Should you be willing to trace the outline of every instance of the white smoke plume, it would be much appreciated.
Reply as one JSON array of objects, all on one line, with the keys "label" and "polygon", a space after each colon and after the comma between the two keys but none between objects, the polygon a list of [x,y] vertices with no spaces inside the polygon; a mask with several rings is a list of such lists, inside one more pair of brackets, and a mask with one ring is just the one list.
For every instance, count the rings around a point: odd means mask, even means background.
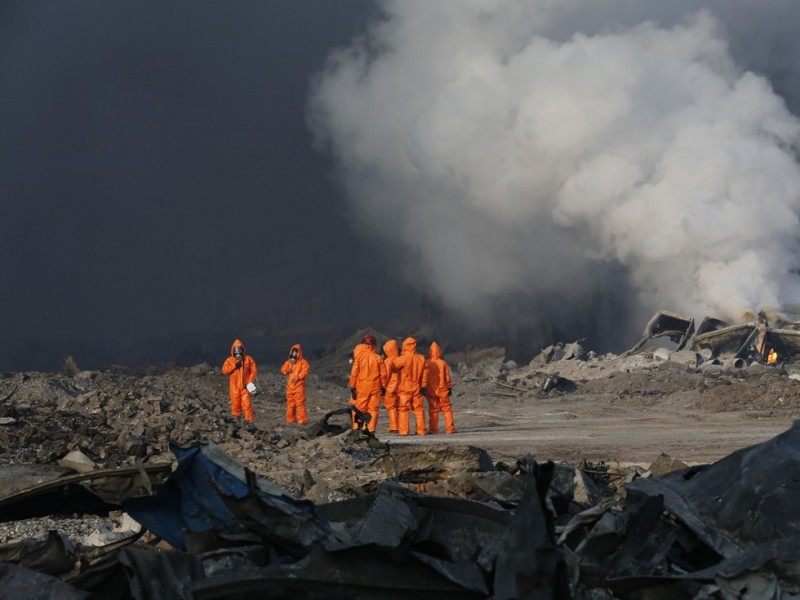
[{"label": "white smoke plume", "polygon": [[[666,14],[649,17],[640,2],[602,3],[572,0],[400,0],[382,2],[383,18],[348,48],[335,51],[313,87],[308,119],[319,141],[335,158],[358,224],[381,242],[388,268],[438,295],[445,306],[471,317],[487,318],[510,298],[528,298],[530,310],[567,311],[589,304],[611,272],[625,271],[643,310],[663,309],[736,320],[746,311],[774,309],[800,298],[798,241],[800,204],[800,170],[795,153],[800,142],[800,123],[764,76],[747,70],[734,60],[724,19],[712,9],[682,11],[698,3],[675,2]],[[611,7],[625,9],[626,20],[615,20]],[[756,2],[732,2],[739,8]]]}]

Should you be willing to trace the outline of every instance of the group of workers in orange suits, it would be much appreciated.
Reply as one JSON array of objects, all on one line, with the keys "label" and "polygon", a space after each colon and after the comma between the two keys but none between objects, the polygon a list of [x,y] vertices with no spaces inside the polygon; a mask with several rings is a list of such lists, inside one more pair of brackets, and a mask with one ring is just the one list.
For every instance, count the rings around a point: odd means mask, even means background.
[{"label": "group of workers in orange suits", "polygon": [[[405,338],[399,353],[396,339],[390,339],[383,346],[384,356],[376,351],[377,340],[373,335],[367,333],[354,350],[349,383],[351,394],[350,402],[361,413],[369,413],[370,419],[365,425],[367,430],[374,433],[377,428],[381,397],[389,418],[388,432],[406,436],[410,431],[410,414],[414,415],[416,435],[439,434],[439,413],[443,416],[446,434],[456,433],[451,402],[452,383],[450,369],[442,357],[442,350],[435,341],[431,342],[427,358],[417,352],[417,341],[412,337]],[[222,373],[229,376],[229,392],[232,416],[239,417],[243,414],[246,421],[252,425],[254,418],[252,401],[257,373],[255,361],[246,351],[241,340],[235,339],[231,346],[231,354],[222,365]],[[311,367],[303,355],[300,343],[292,345],[287,359],[280,368],[281,373],[287,376],[285,422],[304,424],[308,421],[306,406],[306,382]],[[426,425],[424,405],[426,398],[428,405],[428,420]],[[354,411],[353,428],[359,428]]]},{"label": "group of workers in orange suits", "polygon": [[[439,412],[443,415],[446,433],[457,433],[454,421],[451,401],[452,383],[449,367],[442,357],[442,350],[435,341],[431,343],[428,359],[416,351],[418,342],[412,337],[405,338],[399,353],[396,340],[391,339],[382,346],[385,358],[376,351],[377,342],[373,335],[367,334],[354,350],[349,384],[351,393],[350,401],[358,411],[371,415],[366,427],[371,432],[375,432],[377,428],[381,396],[389,418],[389,432],[404,436],[410,433],[410,414],[414,415],[416,435],[435,434],[439,432]],[[428,423],[427,428],[424,407],[425,398],[428,403]],[[353,428],[359,427],[354,418]]]}]

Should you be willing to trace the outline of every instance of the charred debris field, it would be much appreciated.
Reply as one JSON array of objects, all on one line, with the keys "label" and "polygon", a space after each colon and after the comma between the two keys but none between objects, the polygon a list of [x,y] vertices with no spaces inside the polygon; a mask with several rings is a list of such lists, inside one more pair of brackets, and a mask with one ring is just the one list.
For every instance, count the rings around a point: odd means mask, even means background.
[{"label": "charred debris field", "polygon": [[[255,428],[231,417],[226,380],[217,364],[0,374],[0,598],[35,585],[49,597],[209,598],[397,598],[406,597],[499,598],[536,597],[634,598],[658,590],[679,598],[726,598],[736,588],[800,591],[800,577],[774,565],[800,551],[787,521],[800,522],[792,507],[800,505],[800,467],[793,424],[800,413],[800,364],[795,364],[794,330],[755,321],[739,331],[721,322],[702,332],[676,314],[661,312],[647,325],[641,343],[624,354],[598,356],[575,343],[550,346],[526,366],[505,359],[503,348],[473,348],[444,355],[452,369],[454,417],[459,433],[401,437],[390,433],[383,406],[375,436],[350,429],[347,411],[350,340],[310,363],[307,425],[284,424],[285,382],[276,365],[259,364],[258,393],[254,398]],[[755,529],[743,515],[757,513],[762,525]]]}]

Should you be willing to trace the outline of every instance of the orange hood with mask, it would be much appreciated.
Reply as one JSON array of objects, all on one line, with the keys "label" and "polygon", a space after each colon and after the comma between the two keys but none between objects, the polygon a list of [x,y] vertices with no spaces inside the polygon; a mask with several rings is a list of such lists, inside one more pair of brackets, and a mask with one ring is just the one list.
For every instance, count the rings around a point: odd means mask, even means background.
[{"label": "orange hood with mask", "polygon": [[303,353],[301,345],[298,343],[299,344],[294,344],[290,349],[290,356],[292,352],[296,350],[297,354],[297,359],[298,361],[303,359]]},{"label": "orange hood with mask", "polygon": [[230,355],[233,356],[234,354],[234,350],[237,346],[241,346],[245,355],[247,354],[246,349],[242,341],[238,339],[235,339],[231,345],[230,351]]},{"label": "orange hood with mask", "polygon": [[286,391],[287,395],[300,395],[304,397],[305,393],[306,380],[310,371],[310,364],[304,359],[301,345],[299,343],[291,346],[289,354],[296,350],[298,356],[293,364],[290,359],[286,360],[280,369],[282,374],[288,375]]},{"label": "orange hood with mask", "polygon": [[382,389],[387,386],[387,376],[384,362],[373,346],[361,343],[354,351],[354,360],[349,381],[349,386],[356,389],[358,397],[380,394]]},{"label": "orange hood with mask", "polygon": [[442,358],[442,351],[440,346],[434,340],[429,347],[429,358],[426,363],[428,390],[430,395],[439,396],[445,396],[449,394],[452,387],[450,370],[447,364]]},{"label": "orange hood with mask", "polygon": [[[223,364],[222,369],[222,374],[230,376],[229,383],[229,392],[232,397],[235,395],[242,393],[248,383],[253,382],[257,376],[257,371],[255,361],[247,352],[242,341],[236,338],[231,345],[230,355]],[[242,364],[240,369],[236,367],[237,360],[233,353],[236,346],[241,346],[243,349]]]},{"label": "orange hood with mask", "polygon": [[399,355],[397,341],[394,339],[389,339],[383,346],[383,350],[386,357],[384,361],[387,373],[388,379],[386,387],[387,391],[391,393],[396,393],[399,379],[399,374],[397,369],[395,366],[396,360]]},{"label": "orange hood with mask", "polygon": [[421,388],[427,387],[427,371],[425,367],[425,358],[421,355],[416,353],[417,344],[415,338],[409,337],[402,342],[402,352],[400,356],[395,359],[395,365],[399,370],[399,378],[398,393],[417,394]]},{"label": "orange hood with mask", "polygon": [[383,350],[385,355],[387,359],[395,357],[399,355],[398,347],[396,339],[389,339],[383,346]]}]

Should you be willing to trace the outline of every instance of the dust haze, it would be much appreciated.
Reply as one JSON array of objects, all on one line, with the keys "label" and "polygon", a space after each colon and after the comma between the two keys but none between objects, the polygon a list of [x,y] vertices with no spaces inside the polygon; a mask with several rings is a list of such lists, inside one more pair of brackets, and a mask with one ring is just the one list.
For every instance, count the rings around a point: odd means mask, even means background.
[{"label": "dust haze", "polygon": [[798,79],[788,22],[797,22],[797,8],[789,2],[672,3],[654,8],[643,2],[445,1],[435,2],[382,1],[383,17],[351,45],[332,51],[314,86],[307,114],[319,148],[333,155],[355,220],[376,239],[396,271],[418,287],[431,290],[443,305],[480,329],[526,318],[533,329],[542,315],[555,322],[621,320],[634,329],[655,309],[736,320],[749,311],[776,309],[799,300],[797,231],[800,206],[800,169],[797,158],[800,122],[790,108],[797,109]]}]

